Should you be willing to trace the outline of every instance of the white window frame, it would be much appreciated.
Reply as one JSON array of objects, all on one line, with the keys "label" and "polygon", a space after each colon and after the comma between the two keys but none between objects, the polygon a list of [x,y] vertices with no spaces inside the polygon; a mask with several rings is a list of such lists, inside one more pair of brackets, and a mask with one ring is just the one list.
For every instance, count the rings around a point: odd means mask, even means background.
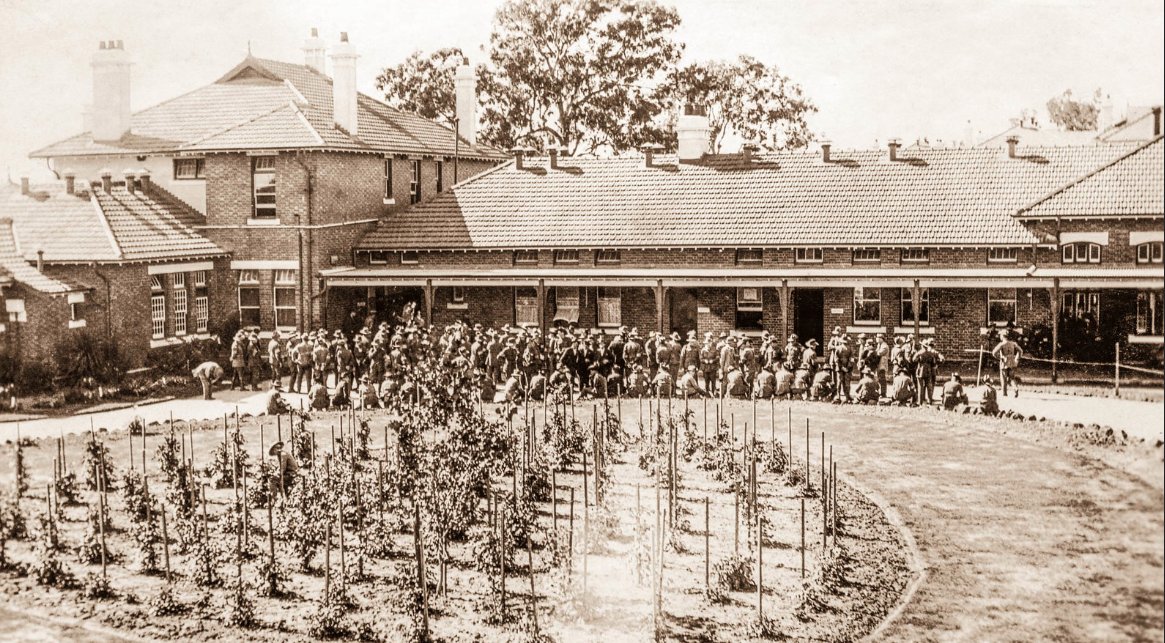
[{"label": "white window frame", "polygon": [[163,339],[166,335],[165,329],[166,321],[166,299],[165,294],[155,291],[151,296],[150,300],[151,306],[151,339]]},{"label": "white window frame", "polygon": [[555,286],[555,312],[554,321],[578,322],[582,298],[582,288],[575,286]]},{"label": "white window frame", "polygon": [[595,263],[609,265],[621,263],[621,251],[618,249],[597,249],[595,256]]},{"label": "white window frame", "polygon": [[195,333],[204,333],[208,332],[209,316],[209,303],[208,296],[204,295],[195,296],[194,302],[195,322]]},{"label": "white window frame", "polygon": [[186,285],[186,278],[185,273],[171,273],[170,278],[170,288],[176,290],[185,289]]},{"label": "white window frame", "polygon": [[900,263],[930,263],[930,248],[915,248],[902,248],[900,256]]},{"label": "white window frame", "polygon": [[[277,200],[277,189],[278,189],[274,156],[256,156],[251,158],[252,168],[252,186],[253,206],[252,215],[253,219],[272,220],[278,219]],[[265,193],[261,195],[259,191],[261,189],[256,179],[260,177],[269,177],[271,190],[270,195]],[[260,203],[260,199],[266,200],[270,196],[270,203]]]},{"label": "white window frame", "polygon": [[1019,248],[1015,247],[993,247],[988,249],[987,263],[1018,263]]},{"label": "white window frame", "polygon": [[824,249],[820,247],[797,247],[794,253],[794,262],[800,264],[818,264],[823,263],[824,255]]},{"label": "white window frame", "polygon": [[[257,270],[247,269],[239,270],[238,280],[237,297],[240,325],[245,328],[257,326],[261,325],[261,300],[254,306],[243,306],[242,297],[243,290],[254,290],[257,294],[261,294],[259,277]],[[251,326],[244,324],[244,310],[253,310],[257,313],[259,320],[255,325]]]},{"label": "white window frame", "polygon": [[852,250],[852,263],[881,263],[881,248],[856,248]]},{"label": "white window frame", "polygon": [[205,160],[201,158],[177,158],[173,160],[173,179],[176,181],[199,180],[205,180]]},{"label": "white window frame", "polygon": [[390,201],[393,199],[393,158],[384,158],[384,190],[383,199]]},{"label": "white window frame", "polygon": [[[276,269],[273,273],[273,304],[275,328],[279,330],[287,330],[296,328],[295,320],[297,316],[297,290],[298,275],[296,270],[286,269]],[[290,291],[292,305],[279,305],[279,291]],[[280,311],[291,311],[292,324],[280,324]]]},{"label": "white window frame", "polygon": [[1076,241],[1078,242],[1065,243],[1062,247],[1062,263],[1067,264],[1100,264],[1102,260],[1101,253],[1101,245],[1096,243],[1085,241]]},{"label": "white window frame", "polygon": [[735,255],[736,265],[758,265],[763,264],[763,248],[737,248]]},{"label": "white window frame", "polygon": [[539,259],[538,251],[536,250],[523,249],[513,250],[513,263],[516,265],[533,265],[538,263]]},{"label": "white window frame", "polygon": [[553,251],[554,264],[559,265],[577,265],[579,262],[579,251],[576,249],[557,249]]},{"label": "white window frame", "polygon": [[[853,304],[852,315],[854,325],[873,326],[881,326],[881,306],[882,300],[881,293],[881,289],[877,287],[854,287],[852,290]],[[858,319],[858,310],[862,305],[875,302],[877,305],[877,315],[875,319]]]},{"label": "white window frame", "polygon": [[1163,261],[1163,241],[1150,241],[1141,243],[1136,246],[1136,263],[1141,264],[1161,264]]},{"label": "white window frame", "polygon": [[368,263],[371,265],[385,265],[388,263],[387,252],[377,250],[368,251]]},{"label": "white window frame", "polygon": [[402,251],[400,257],[400,263],[403,265],[415,265],[419,263],[419,252],[414,250]]},{"label": "white window frame", "polygon": [[1135,331],[1137,335],[1160,336],[1165,334],[1165,329],[1159,326],[1158,318],[1162,305],[1162,291],[1139,290],[1137,293]]},{"label": "white window frame", "polygon": [[443,177],[444,161],[436,161],[436,192],[440,193],[444,191],[444,181]]},{"label": "white window frame", "polygon": [[621,312],[621,289],[617,287],[597,287],[597,302],[596,325],[602,328],[618,327],[622,325]]},{"label": "white window frame", "polygon": [[194,271],[193,283],[196,288],[202,288],[207,286],[208,282],[208,271],[204,270]]},{"label": "white window frame", "polygon": [[451,286],[451,301],[456,304],[460,304],[465,303],[466,299],[465,288],[464,286]]},{"label": "white window frame", "polygon": [[5,300],[5,308],[8,315],[8,321],[14,323],[20,323],[27,322],[27,314],[24,300],[11,298]]},{"label": "white window frame", "polygon": [[176,288],[173,293],[174,297],[174,336],[185,336],[188,331],[188,294],[184,287],[180,288]]},{"label": "white window frame", "polygon": [[[1017,319],[1018,305],[1018,297],[1016,288],[987,288],[985,291],[987,324],[997,326],[1006,326],[1008,322],[1016,323]],[[1012,315],[1010,319],[1004,319],[1000,320],[992,319],[992,304],[997,302],[1011,304]],[[1010,292],[1010,298],[1005,294]]]},{"label": "white window frame", "polygon": [[421,177],[422,173],[421,166],[421,160],[412,160],[410,164],[410,170],[411,174],[410,181],[410,203],[413,204],[419,203],[421,199]]},{"label": "white window frame", "polygon": [[[912,288],[902,288],[900,291],[900,321],[903,326],[912,326],[914,322],[913,314],[907,316],[907,306],[913,309]],[[920,287],[919,308],[920,306],[919,323],[920,326],[927,326],[930,324],[929,317],[929,309],[930,305],[929,296],[929,288],[925,287]]]},{"label": "white window frame", "polygon": [[763,310],[763,290],[759,287],[738,287],[736,290],[736,311],[755,312]]}]

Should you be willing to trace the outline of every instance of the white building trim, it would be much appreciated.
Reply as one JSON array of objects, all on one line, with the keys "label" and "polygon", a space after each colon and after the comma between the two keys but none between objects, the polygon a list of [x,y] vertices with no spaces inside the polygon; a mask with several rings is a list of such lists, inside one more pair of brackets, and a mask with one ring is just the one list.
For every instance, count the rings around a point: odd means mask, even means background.
[{"label": "white building trim", "polygon": [[207,261],[204,262],[170,263],[166,264],[150,264],[147,268],[147,275],[153,275],[170,274],[177,273],[203,271],[209,271],[213,270],[213,262]]},{"label": "white building trim", "polygon": [[1131,231],[1129,234],[1129,245],[1134,247],[1144,243],[1157,242],[1161,242],[1165,241],[1165,230],[1155,230],[1151,231]]},{"label": "white building trim", "polygon": [[299,270],[299,264],[297,260],[233,260],[230,265],[231,270]]},{"label": "white building trim", "polygon": [[1060,245],[1065,245],[1073,243],[1082,242],[1094,243],[1103,246],[1107,246],[1109,242],[1109,234],[1106,230],[1105,232],[1062,232],[1059,237]]}]

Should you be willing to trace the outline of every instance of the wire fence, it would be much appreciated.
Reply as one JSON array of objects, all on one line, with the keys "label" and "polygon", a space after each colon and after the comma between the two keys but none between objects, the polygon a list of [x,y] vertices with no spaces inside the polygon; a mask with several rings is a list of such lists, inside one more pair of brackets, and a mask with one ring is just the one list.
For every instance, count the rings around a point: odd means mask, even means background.
[{"label": "wire fence", "polygon": [[[1111,362],[1080,361],[1068,359],[1054,359],[1040,358],[1025,354],[1021,357],[1023,361],[1030,361],[1048,364],[1055,368],[1065,366],[1103,367],[1112,369],[1113,377],[1113,387],[1118,398],[1120,394],[1121,371],[1130,371],[1165,378],[1165,371],[1161,370],[1126,364],[1120,361],[1120,347],[1118,343],[1115,352],[1115,360]],[[976,385],[981,384],[984,366],[984,357],[996,359],[992,352],[981,348],[965,349],[962,352],[977,355],[979,365],[976,377]]]}]

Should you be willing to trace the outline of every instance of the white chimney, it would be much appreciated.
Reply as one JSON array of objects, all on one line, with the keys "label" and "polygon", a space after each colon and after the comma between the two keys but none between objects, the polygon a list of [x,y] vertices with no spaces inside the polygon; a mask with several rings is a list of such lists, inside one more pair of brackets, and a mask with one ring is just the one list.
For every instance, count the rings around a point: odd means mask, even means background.
[{"label": "white chimney", "polygon": [[131,111],[130,106],[130,73],[131,61],[123,46],[122,41],[103,41],[92,58],[91,65],[93,72],[92,134],[95,141],[117,141],[130,130]]},{"label": "white chimney", "polygon": [[305,64],[310,68],[322,74],[326,74],[325,70],[326,58],[326,44],[318,35],[318,28],[312,27],[309,38],[305,39],[303,50],[305,54]]},{"label": "white chimney", "polygon": [[710,128],[703,106],[687,105],[684,109],[684,113],[679,116],[676,129],[678,141],[677,154],[679,161],[699,161],[708,151]]},{"label": "white chimney", "polygon": [[1102,133],[1115,124],[1114,106],[1110,95],[1106,95],[1103,101],[1099,107],[1097,118],[1097,131]]},{"label": "white chimney", "polygon": [[457,67],[455,77],[457,135],[471,144],[476,144],[476,78],[474,70],[470,65],[468,59],[464,59],[462,64]]},{"label": "white chimney", "polygon": [[358,55],[354,47],[349,43],[347,32],[341,32],[340,42],[335,48],[331,56],[333,68],[333,101],[334,123],[353,137],[358,137],[357,114],[356,62]]}]

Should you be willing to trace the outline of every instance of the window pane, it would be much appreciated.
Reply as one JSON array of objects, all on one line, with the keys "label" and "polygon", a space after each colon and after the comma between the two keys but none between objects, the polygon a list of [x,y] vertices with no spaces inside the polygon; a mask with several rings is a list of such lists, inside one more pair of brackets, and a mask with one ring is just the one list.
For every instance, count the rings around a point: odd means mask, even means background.
[{"label": "window pane", "polygon": [[516,250],[514,254],[514,263],[537,263],[538,259],[538,254],[536,250]]},{"label": "window pane", "polygon": [[621,301],[620,290],[617,288],[600,288],[598,292],[598,303],[597,324],[605,326],[617,326],[621,324]]},{"label": "window pane", "polygon": [[880,323],[880,289],[876,288],[855,288],[853,291],[854,305],[854,323],[867,323],[871,324]]},{"label": "window pane", "polygon": [[151,301],[152,338],[161,338],[165,336],[165,295],[152,295]]},{"label": "window pane", "polygon": [[274,293],[274,305],[277,307],[290,307],[294,309],[296,305],[296,290],[293,288],[275,288]]},{"label": "window pane", "polygon": [[188,312],[187,303],[187,292],[184,290],[177,290],[174,294],[174,326],[176,335],[185,335],[187,332],[187,316]]},{"label": "window pane", "polygon": [[[514,294],[515,298],[515,323],[522,325],[539,325],[539,310],[536,290],[532,288],[515,288]],[[577,321],[577,313],[575,321]]]},{"label": "window pane", "polygon": [[239,288],[239,303],[240,307],[259,307],[260,303],[260,292],[258,288],[247,287],[245,288]]},{"label": "window pane", "polygon": [[763,250],[759,249],[737,249],[737,263],[761,263],[763,260]]},{"label": "window pane", "polygon": [[195,298],[195,332],[201,333],[208,331],[209,306],[207,297],[203,296]]}]

